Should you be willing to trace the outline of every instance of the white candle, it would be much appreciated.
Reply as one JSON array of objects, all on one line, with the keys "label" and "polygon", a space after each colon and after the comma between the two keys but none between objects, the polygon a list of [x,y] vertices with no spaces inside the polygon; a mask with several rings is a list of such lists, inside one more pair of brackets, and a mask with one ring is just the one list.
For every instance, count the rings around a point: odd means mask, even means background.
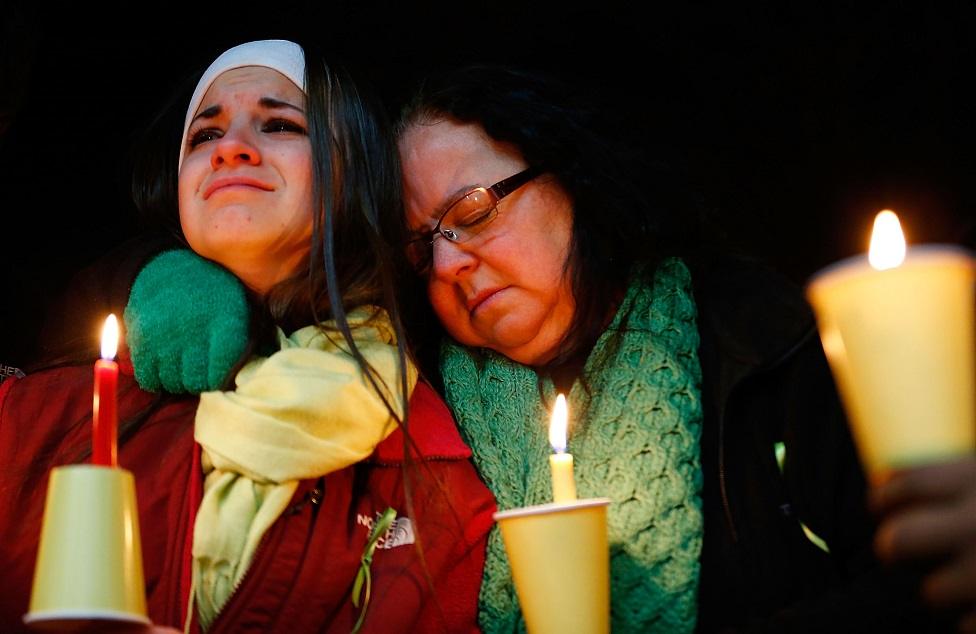
[{"label": "white candle", "polygon": [[576,490],[573,472],[573,455],[566,452],[568,419],[568,408],[563,394],[558,393],[551,417],[549,429],[549,440],[554,452],[549,459],[552,479],[553,501],[557,503],[571,502],[576,500]]}]

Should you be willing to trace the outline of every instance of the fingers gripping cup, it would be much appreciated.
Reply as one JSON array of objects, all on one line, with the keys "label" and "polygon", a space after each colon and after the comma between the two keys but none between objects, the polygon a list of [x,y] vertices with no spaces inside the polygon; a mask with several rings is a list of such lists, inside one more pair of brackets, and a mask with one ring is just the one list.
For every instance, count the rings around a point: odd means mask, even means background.
[{"label": "fingers gripping cup", "polygon": [[52,469],[47,495],[29,611],[24,617],[24,622],[38,629],[62,629],[74,624],[93,621],[148,624],[134,479],[131,472],[120,468],[89,465],[73,465]]},{"label": "fingers gripping cup", "polygon": [[609,557],[606,516],[609,499],[596,498],[521,508],[496,513],[494,517],[498,523],[510,562],[515,587],[528,633],[538,634],[571,632],[601,634],[609,632]]}]

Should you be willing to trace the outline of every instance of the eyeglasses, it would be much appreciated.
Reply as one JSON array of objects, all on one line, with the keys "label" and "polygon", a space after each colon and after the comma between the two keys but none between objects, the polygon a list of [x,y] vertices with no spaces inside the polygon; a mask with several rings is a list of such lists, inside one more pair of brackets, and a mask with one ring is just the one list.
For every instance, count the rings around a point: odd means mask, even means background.
[{"label": "eyeglasses", "polygon": [[483,231],[498,215],[497,206],[501,200],[536,177],[541,171],[534,167],[530,167],[488,187],[478,187],[471,190],[449,205],[436,224],[433,229],[408,242],[406,246],[406,255],[418,273],[425,276],[429,271],[433,260],[433,243],[438,236],[442,236],[449,241],[455,243],[464,242]]}]

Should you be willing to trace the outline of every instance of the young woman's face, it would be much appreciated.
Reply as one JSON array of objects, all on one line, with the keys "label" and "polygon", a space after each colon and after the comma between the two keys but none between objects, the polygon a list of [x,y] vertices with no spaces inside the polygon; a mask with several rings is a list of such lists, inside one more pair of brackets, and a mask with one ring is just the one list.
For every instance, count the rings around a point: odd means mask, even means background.
[{"label": "young woman's face", "polygon": [[312,158],[302,91],[283,75],[269,68],[251,66],[231,70],[219,76],[208,90],[189,127],[184,160],[179,173],[180,220],[185,237],[194,251],[227,267],[249,287],[261,294],[296,271],[308,256],[313,223],[312,188]]},{"label": "young woman's face", "polygon": [[[558,345],[570,326],[575,307],[569,275],[565,272],[572,230],[572,205],[564,189],[548,176],[543,174],[508,195],[498,205],[498,215],[482,232],[465,242],[453,243],[441,236],[434,240],[432,264],[427,277],[429,299],[442,324],[454,338],[465,345],[490,348],[518,362],[536,366],[552,359],[558,351]],[[404,192],[408,226],[415,235],[431,230],[447,207],[474,187],[488,187],[528,167],[517,149],[491,140],[479,125],[445,119],[429,124],[413,124],[400,139],[399,146],[404,174]]]}]

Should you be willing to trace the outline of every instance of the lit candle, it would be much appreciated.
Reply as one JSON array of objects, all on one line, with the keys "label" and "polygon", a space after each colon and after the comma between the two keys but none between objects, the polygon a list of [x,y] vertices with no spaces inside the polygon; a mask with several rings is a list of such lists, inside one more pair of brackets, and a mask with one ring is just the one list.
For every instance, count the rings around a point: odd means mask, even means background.
[{"label": "lit candle", "polygon": [[976,261],[969,251],[954,245],[924,245],[907,248],[897,215],[887,209],[876,216],[868,256],[854,256],[816,273],[806,291],[815,312],[822,343],[842,398],[861,459],[873,484],[881,483],[892,470],[972,452],[976,446],[976,350],[974,343],[974,284]]},{"label": "lit candle", "polygon": [[117,391],[118,365],[114,360],[117,351],[118,339],[118,323],[114,314],[110,314],[103,325],[101,344],[101,358],[95,362],[94,371],[93,428],[92,464],[113,467],[117,465]]},{"label": "lit candle", "polygon": [[553,495],[554,502],[559,503],[571,502],[576,500],[576,490],[573,472],[573,455],[566,452],[567,440],[568,410],[564,394],[558,394],[554,405],[549,428],[549,440],[554,452],[549,458],[551,471]]}]

